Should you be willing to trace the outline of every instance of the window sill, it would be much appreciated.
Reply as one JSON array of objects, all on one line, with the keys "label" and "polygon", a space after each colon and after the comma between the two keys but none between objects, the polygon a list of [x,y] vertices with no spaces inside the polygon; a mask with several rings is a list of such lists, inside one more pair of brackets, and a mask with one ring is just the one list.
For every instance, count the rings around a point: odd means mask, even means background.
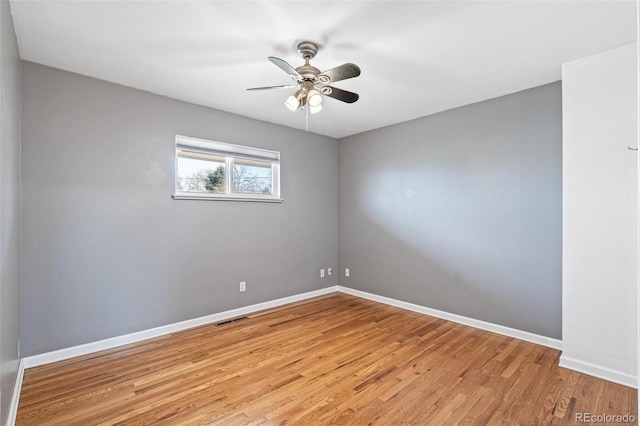
[{"label": "window sill", "polygon": [[198,195],[193,195],[173,194],[172,197],[175,200],[187,200],[210,201],[228,201],[251,202],[280,203],[284,201],[282,198],[265,198],[239,197],[217,196],[212,196],[208,195],[204,196]]}]

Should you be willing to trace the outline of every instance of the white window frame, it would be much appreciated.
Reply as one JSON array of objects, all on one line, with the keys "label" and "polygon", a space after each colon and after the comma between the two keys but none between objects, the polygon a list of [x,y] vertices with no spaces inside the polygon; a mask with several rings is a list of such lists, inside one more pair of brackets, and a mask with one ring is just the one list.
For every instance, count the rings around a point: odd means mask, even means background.
[{"label": "white window frame", "polygon": [[[276,151],[197,138],[177,135],[175,142],[175,167],[173,200],[201,200],[224,201],[282,202],[283,200],[280,195],[280,153]],[[186,151],[223,156],[225,160],[225,194],[187,192],[178,190],[177,186],[178,180],[178,157],[179,151]],[[261,161],[271,164],[272,174],[272,194],[259,194],[237,193],[232,192],[232,178],[234,162],[237,159],[241,160],[245,159]]]}]

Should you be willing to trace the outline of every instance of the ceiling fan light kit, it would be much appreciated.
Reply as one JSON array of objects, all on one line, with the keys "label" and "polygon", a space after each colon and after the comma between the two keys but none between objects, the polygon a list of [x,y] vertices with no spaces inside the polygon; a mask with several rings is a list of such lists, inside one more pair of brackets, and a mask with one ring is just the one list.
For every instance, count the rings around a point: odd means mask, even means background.
[{"label": "ceiling fan light kit", "polygon": [[322,108],[321,104],[322,102],[322,97],[318,91],[313,89],[312,83],[305,81],[301,83],[301,88],[296,93],[285,100],[285,104],[290,110],[294,111],[298,109],[302,109],[307,105],[309,105],[309,109],[312,114],[319,112]]},{"label": "ceiling fan light kit", "polygon": [[333,87],[328,84],[338,81],[360,76],[360,68],[355,64],[347,63],[323,72],[309,63],[318,52],[318,47],[314,42],[304,41],[297,45],[297,52],[304,59],[305,63],[299,67],[295,68],[282,59],[275,57],[267,57],[271,62],[289,75],[294,81],[296,85],[286,85],[250,88],[246,90],[250,91],[289,88],[299,88],[296,92],[285,100],[285,105],[292,111],[303,109],[308,105],[308,112],[315,114],[322,110],[323,95],[348,103],[356,102],[359,98],[358,94]]}]

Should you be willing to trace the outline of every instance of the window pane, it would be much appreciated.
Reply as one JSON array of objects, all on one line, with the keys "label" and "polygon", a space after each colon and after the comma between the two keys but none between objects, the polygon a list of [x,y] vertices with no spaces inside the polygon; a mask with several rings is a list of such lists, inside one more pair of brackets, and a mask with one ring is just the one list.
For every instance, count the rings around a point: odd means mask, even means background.
[{"label": "window pane", "polygon": [[233,169],[232,182],[233,192],[237,193],[258,194],[273,195],[273,182],[272,167],[271,163],[251,160],[239,159],[235,159],[233,163]]},{"label": "window pane", "polygon": [[281,202],[280,193],[280,152],[263,149],[176,135],[176,174],[174,199],[233,200]]},{"label": "window pane", "polygon": [[225,157],[179,150],[177,157],[177,173],[176,186],[177,191],[186,192],[215,193],[225,193],[225,180],[226,170]]}]

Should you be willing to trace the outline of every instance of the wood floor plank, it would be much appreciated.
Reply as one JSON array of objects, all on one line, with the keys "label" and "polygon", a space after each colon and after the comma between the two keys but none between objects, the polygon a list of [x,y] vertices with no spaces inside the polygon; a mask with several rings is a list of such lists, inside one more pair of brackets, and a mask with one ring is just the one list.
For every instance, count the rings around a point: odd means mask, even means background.
[{"label": "wood floor plank", "polygon": [[89,355],[25,370],[16,425],[207,425],[342,424],[346,425],[515,424],[574,424],[576,412],[617,415],[632,414],[637,418],[637,391],[629,388],[557,367],[559,351],[340,293],[335,293],[248,315],[245,319],[222,326],[206,325]]}]

